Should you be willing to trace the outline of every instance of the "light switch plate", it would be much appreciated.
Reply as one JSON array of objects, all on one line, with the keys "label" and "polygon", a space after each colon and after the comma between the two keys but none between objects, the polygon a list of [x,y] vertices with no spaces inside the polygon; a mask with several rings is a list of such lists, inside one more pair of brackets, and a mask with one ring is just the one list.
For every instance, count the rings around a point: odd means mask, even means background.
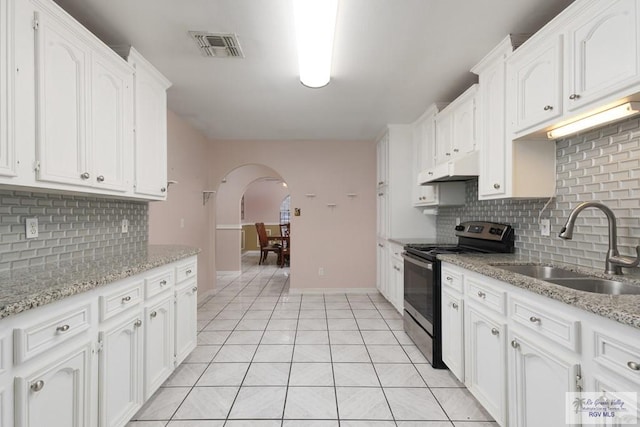
[{"label": "light switch plate", "polygon": [[38,237],[38,222],[37,218],[26,218],[25,225],[25,231],[26,237],[27,239],[36,238]]},{"label": "light switch plate", "polygon": [[541,236],[550,236],[550,219],[546,218],[548,219],[541,219],[540,224],[540,230]]}]

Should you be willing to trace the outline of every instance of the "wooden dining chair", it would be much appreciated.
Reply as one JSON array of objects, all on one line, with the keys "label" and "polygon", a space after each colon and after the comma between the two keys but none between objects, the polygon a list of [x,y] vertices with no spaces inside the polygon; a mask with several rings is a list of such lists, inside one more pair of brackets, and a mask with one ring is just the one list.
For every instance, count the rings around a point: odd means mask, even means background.
[{"label": "wooden dining chair", "polygon": [[282,242],[282,248],[280,262],[280,268],[284,267],[285,262],[289,261],[290,264],[290,231],[291,227],[290,223],[284,223],[280,225],[280,230]]},{"label": "wooden dining chair", "polygon": [[267,235],[264,223],[255,223],[256,229],[258,236],[260,247],[260,256],[259,265],[266,261],[267,256],[269,252],[274,252],[277,256],[277,263],[281,265],[282,253],[282,245],[278,244],[271,243],[268,235]]}]

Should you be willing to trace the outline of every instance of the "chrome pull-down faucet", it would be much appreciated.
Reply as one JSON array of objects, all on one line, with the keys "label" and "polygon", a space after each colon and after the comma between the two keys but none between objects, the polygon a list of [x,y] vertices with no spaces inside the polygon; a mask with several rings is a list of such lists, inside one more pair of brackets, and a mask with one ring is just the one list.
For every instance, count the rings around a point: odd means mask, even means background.
[{"label": "chrome pull-down faucet", "polygon": [[602,203],[596,202],[583,202],[574,208],[569,215],[566,223],[561,230],[559,234],[560,239],[572,240],[575,222],[580,212],[585,209],[590,207],[597,208],[605,214],[608,220],[609,246],[605,261],[605,274],[622,275],[622,267],[630,268],[640,265],[640,246],[636,247],[637,257],[633,258],[620,255],[617,248],[617,232],[615,215],[612,210]]}]

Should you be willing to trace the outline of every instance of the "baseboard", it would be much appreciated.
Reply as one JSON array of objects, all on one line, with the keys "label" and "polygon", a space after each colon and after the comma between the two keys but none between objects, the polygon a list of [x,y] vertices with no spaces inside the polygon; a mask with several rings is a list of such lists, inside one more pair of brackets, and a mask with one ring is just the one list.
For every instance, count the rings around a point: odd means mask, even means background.
[{"label": "baseboard", "polygon": [[243,251],[242,256],[249,255],[256,255],[256,256],[260,254],[260,250],[248,250],[244,252]]},{"label": "baseboard", "polygon": [[289,294],[343,294],[347,293],[354,294],[359,294],[378,293],[377,288],[373,287],[369,288],[289,288]]}]

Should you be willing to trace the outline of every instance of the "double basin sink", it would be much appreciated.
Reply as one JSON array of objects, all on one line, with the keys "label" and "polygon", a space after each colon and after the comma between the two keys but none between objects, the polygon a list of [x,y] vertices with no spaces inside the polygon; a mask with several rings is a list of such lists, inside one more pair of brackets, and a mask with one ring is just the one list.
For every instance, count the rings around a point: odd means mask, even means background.
[{"label": "double basin sink", "polygon": [[600,294],[615,295],[640,295],[640,286],[617,281],[600,278],[579,273],[558,267],[541,265],[493,265],[495,267],[516,273],[576,290]]}]

